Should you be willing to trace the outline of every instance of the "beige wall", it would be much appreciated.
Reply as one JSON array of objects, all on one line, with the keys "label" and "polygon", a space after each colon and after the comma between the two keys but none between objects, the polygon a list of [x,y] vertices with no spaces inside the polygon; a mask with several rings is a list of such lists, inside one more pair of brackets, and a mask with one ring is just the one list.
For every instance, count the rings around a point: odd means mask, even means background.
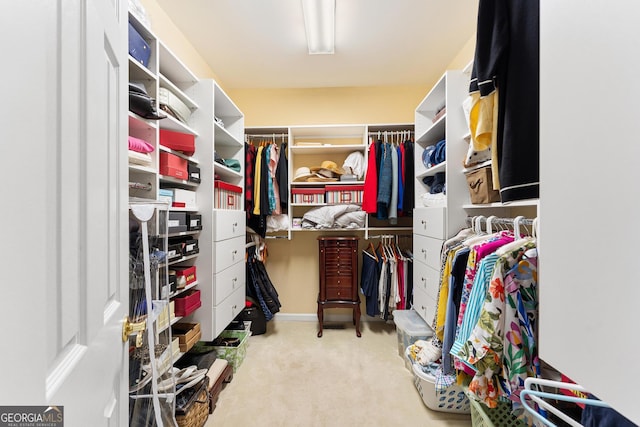
[{"label": "beige wall", "polygon": [[189,41],[168,16],[155,0],[140,0],[148,16],[153,33],[198,77],[202,79],[207,78],[218,80],[215,74]]},{"label": "beige wall", "polygon": [[[245,126],[249,127],[318,124],[371,124],[414,123],[414,109],[436,81],[417,86],[396,86],[328,88],[272,89],[241,89],[225,90],[245,115]],[[279,293],[282,306],[281,313],[315,314],[318,289],[318,234],[309,232],[294,233],[293,240],[267,240],[268,256],[266,264],[270,277]],[[154,0],[141,0],[151,20],[152,31],[200,78],[215,78],[222,87],[225,81],[219,81],[215,74],[167,15]],[[463,69],[472,58],[475,42],[474,35],[456,55],[447,69]],[[359,244],[362,248],[369,242],[362,240]],[[349,314],[345,311],[333,310],[333,312]],[[362,238],[362,233],[354,233]]]}]

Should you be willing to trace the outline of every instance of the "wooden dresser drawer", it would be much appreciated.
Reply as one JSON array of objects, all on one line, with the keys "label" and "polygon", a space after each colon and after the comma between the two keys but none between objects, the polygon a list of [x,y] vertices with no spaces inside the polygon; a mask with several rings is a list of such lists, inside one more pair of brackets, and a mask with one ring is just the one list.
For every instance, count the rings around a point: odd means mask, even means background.
[{"label": "wooden dresser drawer", "polygon": [[213,212],[214,232],[214,241],[221,241],[235,237],[245,236],[246,213],[244,211],[234,210],[214,210]]},{"label": "wooden dresser drawer", "polygon": [[418,261],[423,263],[428,266],[438,270],[440,269],[440,253],[442,248],[443,240],[427,237],[420,235],[414,234],[414,258]]},{"label": "wooden dresser drawer", "polygon": [[424,208],[416,208],[413,212],[413,229],[414,233],[438,239],[446,239],[446,221],[445,223],[446,208],[442,207],[426,207]]}]

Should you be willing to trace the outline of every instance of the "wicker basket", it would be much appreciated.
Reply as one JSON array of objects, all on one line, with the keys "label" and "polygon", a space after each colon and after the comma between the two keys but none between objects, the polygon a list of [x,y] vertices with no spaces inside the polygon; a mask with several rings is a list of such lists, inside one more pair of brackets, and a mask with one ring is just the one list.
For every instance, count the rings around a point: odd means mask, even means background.
[{"label": "wicker basket", "polygon": [[[175,417],[179,427],[203,427],[207,420],[209,415],[210,400],[208,386],[208,377],[206,377],[194,387],[195,391],[183,407],[176,407],[176,417]],[[185,389],[184,393],[188,393],[189,391]]]},{"label": "wicker basket", "polygon": [[527,423],[513,415],[511,411],[511,406],[509,403],[499,402],[497,408],[490,408],[475,400],[473,398],[469,398],[471,410],[472,427],[514,427],[527,426]]}]

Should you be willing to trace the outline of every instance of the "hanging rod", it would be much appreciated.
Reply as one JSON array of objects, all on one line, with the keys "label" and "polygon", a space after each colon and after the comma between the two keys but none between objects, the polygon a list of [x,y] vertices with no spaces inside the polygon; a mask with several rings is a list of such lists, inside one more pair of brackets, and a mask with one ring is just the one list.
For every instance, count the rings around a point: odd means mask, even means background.
[{"label": "hanging rod", "polygon": [[[517,218],[497,218],[493,217],[491,221],[492,224],[513,225],[516,219]],[[520,218],[518,222],[522,225],[533,225],[535,220],[535,219]],[[467,217],[465,222],[469,225],[473,224],[474,217]],[[480,216],[476,216],[475,219],[486,222],[488,217]]]},{"label": "hanging rod", "polygon": [[275,133],[273,134],[245,134],[246,137],[253,138],[275,138],[273,137],[282,138],[287,137],[288,139],[288,134],[286,133]]},{"label": "hanging rod", "polygon": [[369,137],[370,136],[377,136],[377,135],[386,133],[389,134],[394,134],[411,133],[411,134],[415,133],[414,130],[387,130],[385,131],[372,131],[368,132]]},{"label": "hanging rod", "polygon": [[368,236],[366,240],[372,239],[385,238],[413,238],[413,234],[380,234],[382,235],[378,235]]},{"label": "hanging rod", "polygon": [[289,239],[289,237],[287,236],[275,236],[267,235],[266,237],[265,235],[265,239]]}]

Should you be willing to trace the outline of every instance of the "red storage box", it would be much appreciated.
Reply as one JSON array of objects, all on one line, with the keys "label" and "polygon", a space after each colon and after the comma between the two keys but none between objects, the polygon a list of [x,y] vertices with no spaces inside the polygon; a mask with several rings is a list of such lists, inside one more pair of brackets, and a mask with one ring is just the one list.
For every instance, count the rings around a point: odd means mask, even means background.
[{"label": "red storage box", "polygon": [[188,180],[187,164],[187,160],[170,153],[160,151],[160,175],[168,176],[183,180]]},{"label": "red storage box", "polygon": [[193,312],[201,306],[200,290],[196,289],[190,289],[173,300],[175,304],[175,315],[181,317],[187,316]]},{"label": "red storage box", "polygon": [[325,203],[325,188],[292,188],[293,203],[308,204],[316,204]]},{"label": "red storage box", "polygon": [[242,188],[222,181],[216,181],[214,184],[214,209],[222,209],[237,210],[241,209],[241,202]]},{"label": "red storage box", "polygon": [[159,136],[159,143],[163,146],[184,153],[185,155],[192,156],[195,152],[195,137],[194,135],[177,132],[164,129],[160,129]]},{"label": "red storage box", "polygon": [[364,185],[333,185],[329,186],[326,186],[326,202],[330,204],[362,204]]},{"label": "red storage box", "polygon": [[191,266],[189,267],[171,267],[176,273],[176,277],[183,276],[184,276],[186,280],[185,286],[190,284],[196,281],[197,280],[196,273],[196,266]]}]

